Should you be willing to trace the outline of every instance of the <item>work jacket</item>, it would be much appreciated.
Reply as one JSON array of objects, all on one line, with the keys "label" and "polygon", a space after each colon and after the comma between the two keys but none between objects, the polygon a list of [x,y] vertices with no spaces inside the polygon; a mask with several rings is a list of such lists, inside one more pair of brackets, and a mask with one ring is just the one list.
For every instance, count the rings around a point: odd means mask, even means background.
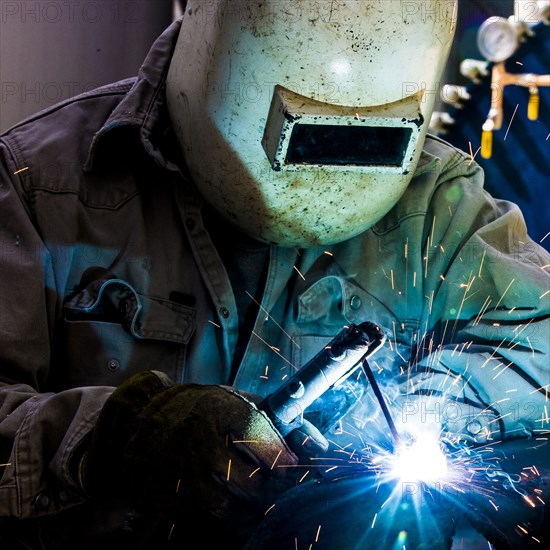
[{"label": "work jacket", "polygon": [[[548,254],[527,236],[521,213],[513,203],[495,200],[483,190],[483,172],[469,155],[430,135],[409,188],[395,207],[368,231],[340,244],[304,249],[271,246],[262,297],[240,365],[234,376],[230,373],[238,335],[237,302],[224,265],[202,217],[203,201],[187,176],[169,126],[165,97],[165,78],[180,24],[176,20],[154,44],[137,77],[108,85],[47,109],[13,127],[0,137],[0,474],[0,518],[46,518],[55,515],[59,532],[71,527],[61,519],[68,512],[74,525],[95,524],[97,530],[109,528],[104,516],[116,508],[116,503],[77,514],[84,497],[71,465],[74,452],[92,428],[103,404],[117,385],[139,371],[156,368],[178,383],[228,384],[265,397],[347,326],[369,320],[384,328],[388,337],[383,349],[372,359],[375,372],[396,388],[395,399],[409,415],[421,412],[419,401],[438,394],[452,415],[440,410],[445,427],[478,443],[509,437],[534,437],[549,426],[546,397],[549,381]],[[425,403],[424,413],[437,416],[433,403]]]}]

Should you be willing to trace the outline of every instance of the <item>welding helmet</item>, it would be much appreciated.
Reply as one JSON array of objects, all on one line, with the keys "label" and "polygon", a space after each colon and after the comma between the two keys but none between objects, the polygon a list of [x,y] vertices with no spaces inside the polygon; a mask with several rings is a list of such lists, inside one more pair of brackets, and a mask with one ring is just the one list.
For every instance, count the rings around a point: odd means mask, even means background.
[{"label": "welding helmet", "polygon": [[225,0],[209,1],[189,0],[182,21],[182,25],[167,78],[167,101],[170,118],[191,176],[205,200],[225,218],[255,239],[284,246],[308,247],[341,242],[366,230],[384,216],[398,201],[413,176],[431,116],[439,82],[455,30],[456,1],[444,0],[352,0],[324,2],[292,0]]}]

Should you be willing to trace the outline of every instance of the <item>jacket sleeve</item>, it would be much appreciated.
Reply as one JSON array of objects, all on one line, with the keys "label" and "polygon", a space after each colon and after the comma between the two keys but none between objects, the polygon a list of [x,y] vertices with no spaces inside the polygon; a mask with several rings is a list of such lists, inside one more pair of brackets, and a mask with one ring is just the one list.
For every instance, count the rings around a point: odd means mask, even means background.
[{"label": "jacket sleeve", "polygon": [[55,512],[81,501],[79,482],[70,470],[75,449],[93,426],[98,413],[113,387],[89,387],[69,389],[54,394],[49,386],[53,371],[62,372],[63,365],[56,364],[52,347],[61,299],[57,292],[55,272],[50,256],[32,220],[32,202],[25,195],[25,166],[18,165],[0,141],[0,289],[0,517],[26,518]]},{"label": "jacket sleeve", "polygon": [[421,377],[415,391],[423,388],[426,395],[439,395],[448,405],[446,410],[439,410],[444,424],[478,443],[506,438],[527,437],[535,439],[549,428],[548,393],[550,378],[549,346],[550,340],[549,326],[550,296],[549,285],[550,255],[528,237],[523,216],[515,204],[493,198],[483,190],[483,171],[466,156],[454,151],[451,162],[442,165],[423,230],[422,266],[425,298],[423,325],[427,327],[419,355],[427,374]]}]

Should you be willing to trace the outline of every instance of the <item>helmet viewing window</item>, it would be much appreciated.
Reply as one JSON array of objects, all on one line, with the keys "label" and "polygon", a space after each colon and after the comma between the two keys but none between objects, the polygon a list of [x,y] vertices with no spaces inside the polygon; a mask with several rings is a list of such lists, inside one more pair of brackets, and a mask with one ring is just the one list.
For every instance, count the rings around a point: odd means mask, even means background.
[{"label": "helmet viewing window", "polygon": [[370,107],[349,107],[319,102],[276,85],[263,137],[262,144],[274,170],[297,170],[321,167],[331,170],[407,174],[410,165],[423,121],[420,109],[421,93],[389,104]]},{"label": "helmet viewing window", "polygon": [[401,167],[411,139],[412,128],[379,126],[326,125],[301,123],[294,125],[288,146],[284,165],[293,164],[338,165],[345,166],[351,165],[358,166],[392,166]]}]

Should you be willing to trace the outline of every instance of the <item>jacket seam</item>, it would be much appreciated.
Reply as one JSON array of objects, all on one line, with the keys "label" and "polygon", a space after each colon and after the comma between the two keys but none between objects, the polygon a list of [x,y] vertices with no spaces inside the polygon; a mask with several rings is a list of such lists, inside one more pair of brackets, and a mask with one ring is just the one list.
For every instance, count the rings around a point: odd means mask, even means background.
[{"label": "jacket seam", "polygon": [[42,187],[31,187],[26,191],[34,190],[32,191],[40,191],[45,193],[58,194],[71,194],[76,195],[81,203],[92,209],[103,210],[110,210],[114,211],[117,210],[127,202],[140,195],[140,191],[136,190],[126,197],[117,202],[115,205],[99,205],[91,203],[88,199],[83,198],[81,192],[70,189],[54,189]]},{"label": "jacket seam", "polygon": [[69,105],[90,99],[120,95],[126,95],[131,89],[135,82],[135,77],[129,87],[125,81],[117,88],[112,88],[104,89],[100,88],[76,96],[46,108],[26,118],[12,126],[2,133],[2,135],[8,134],[12,131],[28,123],[33,122],[57,111]]}]

